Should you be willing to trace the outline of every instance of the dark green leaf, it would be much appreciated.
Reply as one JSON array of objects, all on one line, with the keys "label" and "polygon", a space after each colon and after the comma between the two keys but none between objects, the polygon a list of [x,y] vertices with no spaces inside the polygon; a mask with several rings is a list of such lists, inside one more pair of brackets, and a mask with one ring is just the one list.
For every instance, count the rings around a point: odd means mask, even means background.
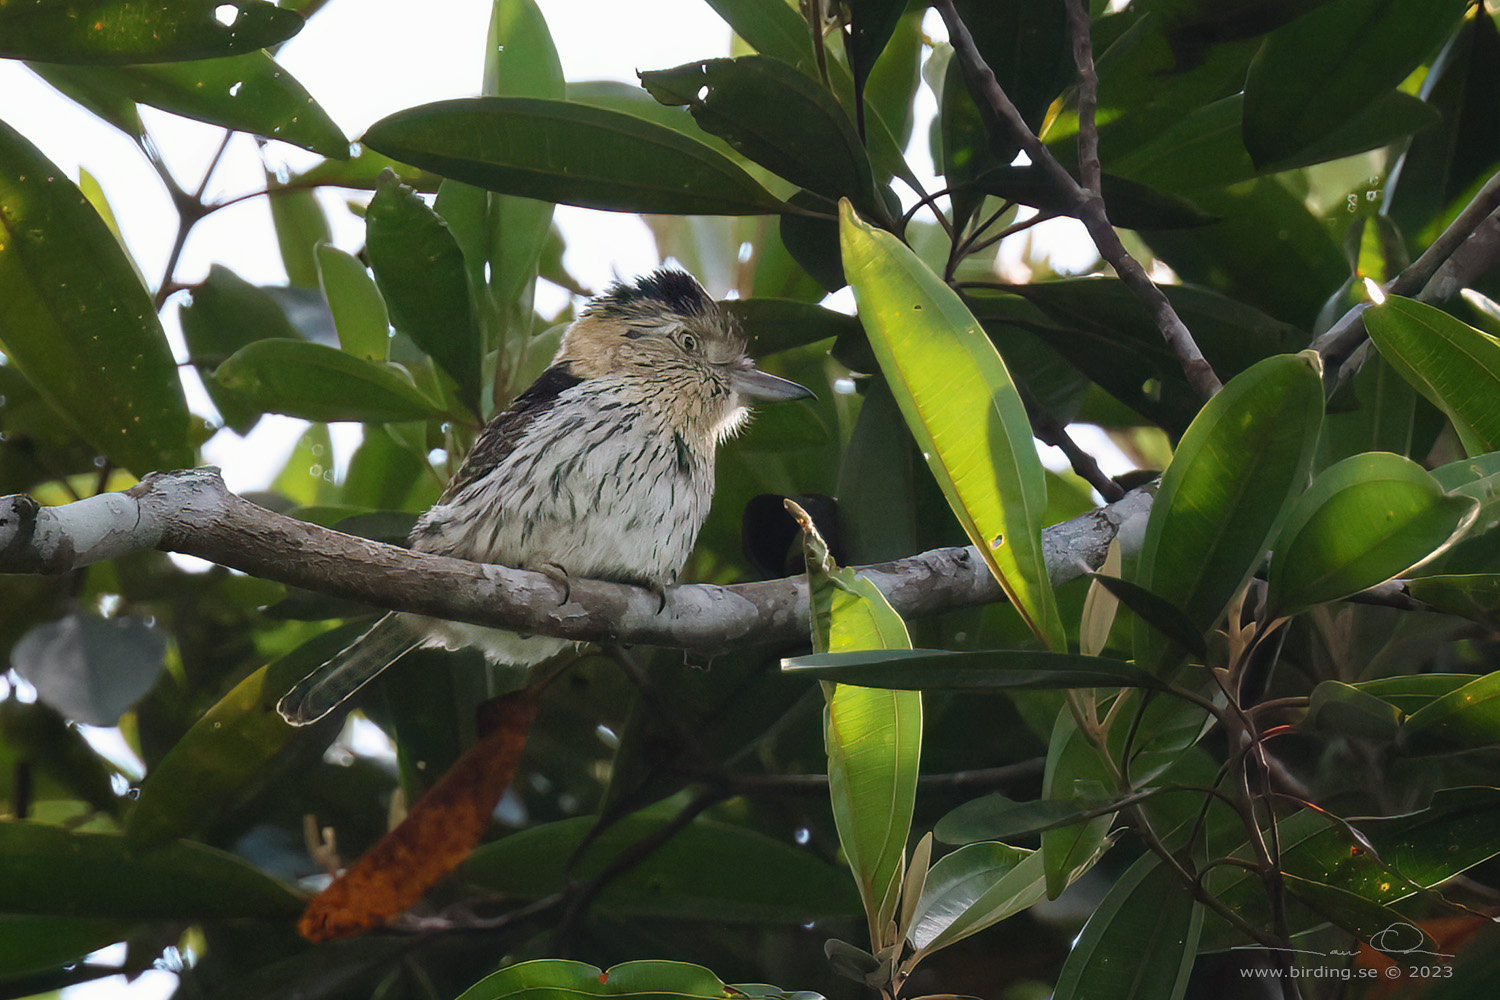
[{"label": "dark green leaf", "polygon": [[1384,358],[1420,392],[1448,415],[1469,456],[1500,450],[1500,341],[1423,302],[1392,296],[1364,313],[1365,325]]},{"label": "dark green leaf", "polygon": [[1413,579],[1407,583],[1407,591],[1415,598],[1442,612],[1467,618],[1485,625],[1493,630],[1500,630],[1500,574],[1446,574]]},{"label": "dark green leaf", "polygon": [[366,213],[367,244],[370,261],[397,330],[408,336],[454,378],[466,403],[477,410],[480,386],[479,327],[471,302],[462,253],[446,223],[409,188],[399,183],[393,174],[386,173]]},{"label": "dark green leaf", "polygon": [[[807,851],[737,826],[700,820],[689,824],[639,864],[611,882],[600,893],[595,904],[599,909],[624,916],[746,922],[777,922],[842,917],[858,912],[858,902],[847,875]],[[623,818],[600,833],[570,868],[571,856],[594,826],[591,816],[540,825],[477,849],[460,870],[460,877],[492,890],[526,898],[539,898],[564,889],[572,880],[595,876],[625,851],[659,831],[671,815],[656,810]]]},{"label": "dark green leaf", "polygon": [[783,660],[783,670],[839,683],[910,690],[941,689],[974,690],[1053,690],[1086,687],[1160,687],[1160,682],[1145,671],[1125,661],[1071,654],[1010,650],[955,652],[939,650],[879,650],[805,655]]},{"label": "dark green leaf", "polygon": [[[1215,217],[1201,211],[1188,199],[1110,174],[1104,174],[1102,180],[1103,196],[1110,221],[1121,228],[1149,230],[1184,228],[1206,225],[1216,221]],[[1068,204],[1068,199],[1050,180],[1041,168],[1033,166],[1001,166],[987,171],[976,178],[973,183],[985,193],[1061,215],[1076,216],[1076,210]]]},{"label": "dark green leaf", "polygon": [[179,317],[190,360],[204,377],[204,385],[225,423],[239,434],[246,434],[258,422],[261,411],[244,399],[206,376],[239,349],[260,339],[271,337],[300,339],[280,305],[264,290],[248,283],[226,268],[214,264],[205,282],[190,288],[191,300],[180,308]]},{"label": "dark green leaf", "polygon": [[962,844],[985,840],[1009,839],[1032,834],[1118,811],[1120,804],[1118,797],[1098,796],[1083,796],[1015,802],[998,793],[993,793],[964,804],[946,814],[934,828],[934,835],[944,843]]},{"label": "dark green leaf", "polygon": [[891,38],[907,6],[906,0],[863,0],[851,7],[847,50],[854,83],[855,100],[860,102],[864,97],[866,81],[885,47]]},{"label": "dark green leaf", "polygon": [[79,960],[87,954],[124,938],[129,925],[123,921],[102,919],[0,915],[0,981],[8,981],[28,973],[39,972]]},{"label": "dark green leaf", "polygon": [[1267,166],[1291,159],[1398,84],[1442,43],[1467,7],[1467,0],[1386,0],[1373,4],[1365,0],[1334,0],[1270,34],[1251,66],[1245,85],[1244,134],[1246,147],[1255,163]]},{"label": "dark green leaf", "polygon": [[140,475],[155,469],[192,465],[187,407],[176,368],[151,300],[111,232],[71,182],[27,140],[0,122],[0,347],[37,391],[78,434],[116,464]]},{"label": "dark green leaf", "polygon": [[1431,673],[1427,674],[1399,675],[1367,681],[1356,682],[1352,687],[1375,696],[1395,706],[1404,715],[1410,715],[1439,698],[1474,680],[1475,674]]},{"label": "dark green leaf", "polygon": [[1404,914],[1371,901],[1357,893],[1286,873],[1283,877],[1283,885],[1291,896],[1388,957],[1403,965],[1433,965],[1440,950],[1427,932],[1407,921]]},{"label": "dark green leaf", "polygon": [[748,340],[750,354],[759,357],[833,338],[864,335],[857,318],[816,305],[787,299],[750,298],[730,300],[720,303],[721,307],[734,316]]},{"label": "dark green leaf", "polygon": [[437,175],[399,162],[360,145],[355,145],[353,154],[347,159],[324,160],[306,171],[292,175],[292,183],[309,186],[329,186],[374,191],[378,185],[379,179],[386,169],[394,170],[401,182],[425,194],[432,194],[436,192],[440,179]]},{"label": "dark green leaf", "polygon": [[1206,656],[1206,645],[1200,632],[1179,608],[1144,588],[1125,580],[1093,572],[1090,577],[1094,579],[1140,618],[1163,635],[1197,656]]},{"label": "dark green leaf", "polygon": [[399,366],[364,360],[322,345],[276,339],[253,342],[237,352],[214,371],[213,380],[267,412],[283,413],[315,421],[360,421],[383,422],[417,420],[444,415],[442,408],[419,390]]},{"label": "dark green leaf", "polygon": [[68,83],[118,95],[192,119],[291,143],[336,160],[349,156],[349,142],[331,118],[287,71],[262,51],[242,55],[177,64],[113,67],[56,65],[40,69],[51,83]]},{"label": "dark green leaf", "polygon": [[[1139,557],[1137,582],[1183,610],[1194,627],[1204,634],[1220,620],[1233,597],[1259,566],[1271,536],[1307,480],[1323,415],[1323,390],[1318,356],[1308,352],[1269,358],[1235,377],[1203,408],[1181,440],[1156,494]],[[1170,670],[1180,654],[1157,630],[1138,627],[1135,633],[1136,662],[1151,671]]]},{"label": "dark green leaf", "polygon": [[868,212],[874,207],[874,179],[857,132],[831,94],[806,75],[781,61],[763,55],[690,63],[673,69],[640,73],[641,84],[662,104],[687,106],[702,129],[723,139],[746,156],[794,184],[833,199],[849,197]]},{"label": "dark green leaf", "polygon": [[742,39],[758,52],[790,64],[811,75],[817,72],[816,59],[807,23],[798,13],[782,0],[707,0],[707,2]]},{"label": "dark green leaf", "polygon": [[605,210],[675,214],[765,214],[783,211],[785,206],[724,156],[682,134],[629,115],[567,102],[519,98],[479,98],[442,102],[404,110],[373,124],[361,141],[382,153],[448,177],[503,193]]},{"label": "dark green leaf", "polygon": [[1303,726],[1313,730],[1338,735],[1385,741],[1394,739],[1403,713],[1395,705],[1360,688],[1336,681],[1323,681],[1313,689]]},{"label": "dark green leaf", "polygon": [[[0,6],[0,57],[98,65],[196,60],[250,52],[280,43],[301,31],[303,17],[263,0],[169,0],[147,4],[121,0],[83,0],[67,4],[34,0]],[[226,5],[235,8],[233,19],[219,20]]]},{"label": "dark green leaf", "polygon": [[1500,742],[1500,671],[1476,679],[1434,701],[1411,715],[1402,726],[1399,736],[1400,745],[1406,752],[1417,755],[1454,752],[1491,747]]},{"label": "dark green leaf", "polygon": [[1114,883],[1079,935],[1059,975],[1055,997],[1059,1000],[1151,1000],[1182,997],[1196,956],[1204,912],[1189,891],[1155,855],[1146,854]]},{"label": "dark green leaf", "polygon": [[[361,621],[320,634],[285,656],[251,673],[202,716],[149,772],[125,827],[126,839],[133,849],[149,848],[207,828],[241,797],[246,787],[294,738],[306,744],[329,738],[329,724],[300,730],[287,724],[275,710],[276,702],[293,684],[354,640],[367,626]],[[331,720],[335,729],[342,720]]]},{"label": "dark green leaf", "polygon": [[79,917],[193,919],[220,917],[295,917],[304,901],[280,883],[233,856],[196,843],[174,843],[135,853],[122,835],[73,832],[57,827],[22,821],[0,822],[0,852],[7,860],[8,876],[0,882],[0,912]]}]

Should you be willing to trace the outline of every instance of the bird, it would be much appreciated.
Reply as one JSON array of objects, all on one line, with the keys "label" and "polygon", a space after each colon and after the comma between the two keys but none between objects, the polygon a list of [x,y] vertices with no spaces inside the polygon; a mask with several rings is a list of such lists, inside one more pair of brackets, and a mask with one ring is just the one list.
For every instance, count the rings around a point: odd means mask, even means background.
[{"label": "bird", "polygon": [[[587,304],[564,334],[550,366],[506,408],[491,418],[436,503],[417,519],[408,542],[413,550],[549,573],[637,584],[661,592],[679,576],[710,509],[716,449],[745,425],[751,402],[813,398],[807,387],[756,368],[734,318],[687,272],[665,267],[628,283],[617,281]],[[277,703],[278,714],[293,726],[309,725],[327,715],[401,656],[418,647],[477,648],[494,664],[534,666],[580,643],[392,611],[293,687]]]}]

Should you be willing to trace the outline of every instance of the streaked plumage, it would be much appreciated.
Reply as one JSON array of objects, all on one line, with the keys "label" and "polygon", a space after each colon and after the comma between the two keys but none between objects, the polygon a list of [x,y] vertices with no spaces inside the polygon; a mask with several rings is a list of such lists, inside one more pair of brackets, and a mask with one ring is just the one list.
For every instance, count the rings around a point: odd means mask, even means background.
[{"label": "streaked plumage", "polygon": [[[689,275],[664,269],[628,285],[618,284],[592,302],[567,332],[551,367],[506,409],[491,419],[440,500],[418,520],[410,540],[415,550],[535,570],[637,583],[659,589],[676,581],[707,515],[713,492],[715,449],[745,422],[747,398],[794,399],[811,394],[803,387],[756,370],[732,321]],[[563,640],[392,613],[289,691],[277,708],[293,724],[307,724],[326,714],[397,658],[416,646],[479,647],[494,663],[536,664],[573,645]]]}]

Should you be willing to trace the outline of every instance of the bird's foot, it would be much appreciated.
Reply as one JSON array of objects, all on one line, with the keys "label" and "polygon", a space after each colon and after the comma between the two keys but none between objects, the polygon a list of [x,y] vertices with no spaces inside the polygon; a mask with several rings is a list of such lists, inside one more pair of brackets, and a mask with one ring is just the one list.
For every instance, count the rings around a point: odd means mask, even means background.
[{"label": "bird's foot", "polygon": [[566,568],[558,563],[544,563],[537,567],[536,571],[551,578],[563,588],[563,596],[558,602],[558,607],[569,602],[571,594],[571,579]]}]

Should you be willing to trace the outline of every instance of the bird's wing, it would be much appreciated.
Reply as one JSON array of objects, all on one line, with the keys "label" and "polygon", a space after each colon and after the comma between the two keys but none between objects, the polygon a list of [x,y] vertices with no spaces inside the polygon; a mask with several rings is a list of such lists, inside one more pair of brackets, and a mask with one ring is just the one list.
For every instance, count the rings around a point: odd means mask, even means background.
[{"label": "bird's wing", "polygon": [[513,451],[528,426],[555,403],[564,391],[584,381],[581,377],[573,374],[566,364],[558,364],[549,368],[507,408],[494,416],[480,434],[461,467],[444,491],[443,501],[449,500],[464,488],[496,467]]}]

